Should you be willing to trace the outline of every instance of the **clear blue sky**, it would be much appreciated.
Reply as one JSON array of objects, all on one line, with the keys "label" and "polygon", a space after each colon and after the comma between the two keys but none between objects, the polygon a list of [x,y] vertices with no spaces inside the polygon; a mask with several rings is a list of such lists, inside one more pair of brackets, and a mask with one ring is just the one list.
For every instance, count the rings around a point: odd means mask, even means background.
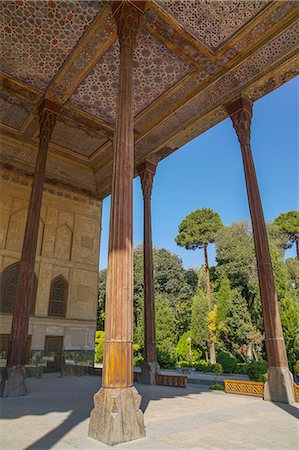
[{"label": "clear blue sky", "polygon": [[[190,142],[162,161],[157,168],[152,195],[152,212],[153,242],[154,246],[166,248],[182,257],[184,267],[197,267],[203,263],[203,251],[189,251],[177,246],[174,241],[179,223],[187,214],[196,209],[204,207],[211,208],[219,213],[225,226],[235,221],[250,220],[240,148],[231,121],[227,119]],[[272,221],[282,212],[298,209],[299,186],[298,179],[298,78],[282,86],[258,101],[254,105],[252,127],[252,148],[264,211],[266,221]],[[134,247],[143,241],[143,203],[139,177],[134,182]],[[102,231],[100,259],[100,268],[107,268],[109,224],[110,195],[104,201],[103,208]],[[213,246],[209,248],[210,264],[215,264],[215,252]],[[295,256],[295,249],[291,249],[286,256]]]}]

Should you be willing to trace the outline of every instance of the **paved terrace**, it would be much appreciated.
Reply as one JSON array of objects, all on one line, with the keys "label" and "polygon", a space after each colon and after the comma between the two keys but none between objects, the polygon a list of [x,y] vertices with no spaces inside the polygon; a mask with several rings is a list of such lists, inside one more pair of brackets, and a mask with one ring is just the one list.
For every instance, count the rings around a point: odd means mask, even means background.
[{"label": "paved terrace", "polygon": [[[261,399],[234,395],[227,395],[222,392],[212,392],[201,386],[193,385],[186,389],[157,386],[153,387],[138,384],[137,388],[143,397],[142,408],[145,414],[146,438],[117,446],[121,449],[164,450],[174,450],[178,449],[199,450],[203,449],[216,450],[220,449],[231,450],[267,449],[276,450],[298,450],[298,421],[299,405],[290,406],[265,402]],[[1,400],[1,428],[0,441],[2,450],[57,449],[73,449],[94,450],[109,449],[106,445],[97,442],[87,437],[89,414],[92,407],[92,397],[100,383],[100,378],[92,376],[77,377],[28,379],[28,396]]]}]

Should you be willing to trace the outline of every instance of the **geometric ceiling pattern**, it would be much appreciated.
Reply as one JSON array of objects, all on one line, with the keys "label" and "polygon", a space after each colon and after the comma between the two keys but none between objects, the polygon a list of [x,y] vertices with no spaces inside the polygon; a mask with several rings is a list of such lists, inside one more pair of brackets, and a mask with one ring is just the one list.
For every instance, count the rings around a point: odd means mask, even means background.
[{"label": "geometric ceiling pattern", "polygon": [[250,20],[264,7],[271,2],[268,0],[240,1],[232,0],[184,0],[180,1],[162,0],[158,0],[159,5],[168,12],[192,35],[208,47],[214,50],[222,44]]},{"label": "geometric ceiling pattern", "polygon": [[96,15],[103,8],[104,2],[88,1],[67,1],[55,0],[44,1],[40,0],[34,1],[26,1],[6,0],[1,2],[0,7],[1,22],[0,27],[0,49],[1,65],[4,71],[28,83],[34,87],[44,91],[84,32]]},{"label": "geometric ceiling pattern", "polygon": [[[255,101],[295,76],[299,67],[299,32],[298,27],[299,1],[238,0],[153,0],[146,3],[134,49],[133,74],[133,96],[135,165],[150,157],[160,161],[181,146],[227,117],[226,104],[242,94]],[[109,1],[93,0],[9,0],[0,2],[1,25],[0,30],[2,67],[0,101],[1,163],[31,173],[34,169],[39,132],[38,107],[44,96],[62,106],[51,137],[46,179],[106,197],[111,191],[113,160],[113,142],[117,102],[119,67],[119,47],[114,19]]]},{"label": "geometric ceiling pattern", "polygon": [[[192,67],[186,63],[172,51],[149,33],[141,28],[137,37],[137,43],[134,52],[133,81],[133,105],[134,117],[138,114],[157,98],[185,76],[187,73],[191,73]],[[70,99],[71,104],[99,118],[107,121],[113,123],[116,116],[116,104],[118,83],[119,65],[119,44],[117,40],[109,49],[73,94]]]}]

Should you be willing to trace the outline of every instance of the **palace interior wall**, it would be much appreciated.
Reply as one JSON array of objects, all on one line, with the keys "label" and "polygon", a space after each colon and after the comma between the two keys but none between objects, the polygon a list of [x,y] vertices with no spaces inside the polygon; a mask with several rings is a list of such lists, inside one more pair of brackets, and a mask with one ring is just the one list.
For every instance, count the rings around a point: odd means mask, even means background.
[{"label": "palace interior wall", "polygon": [[[94,337],[96,326],[97,300],[98,294],[98,272],[101,219],[101,202],[78,196],[72,197],[56,189],[50,194],[48,188],[43,195],[35,269],[35,273],[37,277],[37,288],[34,315],[30,316],[28,333],[31,341],[30,357],[34,359],[34,355],[42,356],[46,350],[45,343],[48,336],[61,336],[64,354],[71,352],[71,357],[77,359],[79,354],[84,352],[90,361],[94,348]],[[1,213],[0,226],[0,261],[1,277],[4,270],[20,260],[23,239],[30,191],[30,187],[7,180],[1,180],[0,189],[0,209]],[[66,281],[67,291],[66,307],[64,317],[49,315],[49,303],[51,288],[51,284],[55,278],[61,276]],[[2,336],[10,334],[12,314],[2,312],[0,314],[0,332]],[[75,200],[66,197],[77,198]]]}]

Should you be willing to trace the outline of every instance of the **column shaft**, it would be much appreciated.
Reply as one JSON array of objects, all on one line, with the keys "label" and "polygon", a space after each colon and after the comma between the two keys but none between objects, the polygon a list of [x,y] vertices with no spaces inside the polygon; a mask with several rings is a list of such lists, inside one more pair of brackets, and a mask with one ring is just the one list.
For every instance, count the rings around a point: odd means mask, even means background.
[{"label": "column shaft", "polygon": [[156,351],[156,335],[155,314],[154,291],[153,266],[152,228],[151,217],[151,197],[153,181],[156,169],[155,165],[149,162],[144,162],[137,169],[140,176],[143,194],[144,204],[144,285],[144,357],[146,362],[156,362],[157,358]]},{"label": "column shaft", "polygon": [[133,118],[132,97],[133,65],[133,49],[139,21],[139,15],[134,6],[124,5],[117,12],[115,16],[120,44],[120,57],[119,90],[117,106],[117,115],[114,142],[114,160],[113,179],[110,220],[109,248],[106,302],[105,339],[103,386],[108,387],[128,387],[133,385],[132,360],[133,281],[132,242],[132,189],[134,162]]},{"label": "column shaft", "polygon": [[132,347],[133,327],[133,273],[132,230],[132,195],[134,168],[133,114],[132,95],[133,73],[133,51],[139,24],[140,12],[131,2],[112,2],[111,6],[114,13],[120,45],[120,62],[117,113],[114,142],[114,160],[110,223],[109,248],[106,302],[104,361],[102,388],[94,395],[94,408],[91,412],[88,435],[93,438],[109,445],[113,445],[139,438],[144,436],[144,421],[142,412],[139,408],[141,399],[137,391],[133,386]]},{"label": "column shaft", "polygon": [[49,141],[56,121],[57,114],[60,110],[59,106],[49,100],[45,100],[40,108],[40,140],[30,198],[24,237],[21,255],[20,265],[16,296],[16,302],[12,321],[11,346],[7,363],[9,367],[25,364],[28,327],[29,314],[28,313],[30,296],[33,283],[35,261],[37,244],[42,197]]},{"label": "column shaft", "polygon": [[273,375],[273,370],[271,379],[271,369],[282,369],[289,373],[287,358],[276,294],[270,253],[265,223],[258,185],[251,149],[250,137],[250,133],[252,113],[252,104],[247,100],[242,98],[227,106],[228,112],[232,120],[241,148],[247,191],[249,206],[251,217],[257,264],[260,293],[262,305],[265,334],[265,339],[269,372],[268,380],[271,384],[272,396],[273,400],[290,402],[286,398],[292,398],[292,389],[288,389],[288,393],[283,394],[277,377]]}]

